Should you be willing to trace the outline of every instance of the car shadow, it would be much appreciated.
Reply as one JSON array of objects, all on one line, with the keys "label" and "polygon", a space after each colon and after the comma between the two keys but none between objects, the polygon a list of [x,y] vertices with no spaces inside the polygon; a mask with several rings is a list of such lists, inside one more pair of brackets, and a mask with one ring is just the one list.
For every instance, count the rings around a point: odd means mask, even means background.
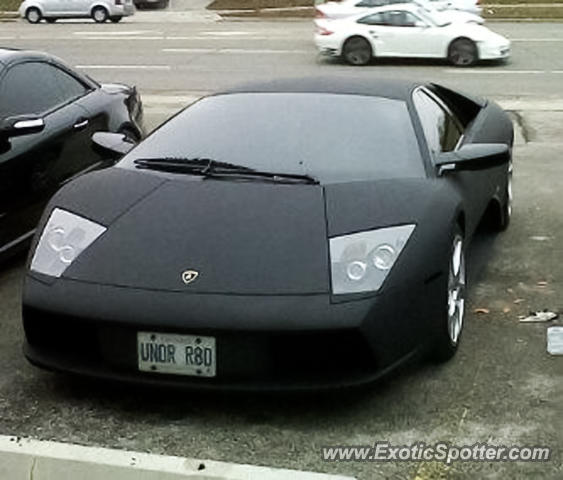
[{"label": "car shadow", "polygon": [[[413,58],[379,58],[375,57],[369,64],[364,67],[414,67],[446,67],[458,69],[462,71],[465,69],[475,69],[495,67],[502,67],[510,64],[510,59],[490,60],[482,60],[475,64],[469,67],[456,67],[450,64],[447,60],[443,59]],[[318,63],[322,65],[333,65],[348,66],[351,68],[357,68],[359,67],[348,65],[342,58],[336,57],[328,57],[319,55],[318,59]]]}]

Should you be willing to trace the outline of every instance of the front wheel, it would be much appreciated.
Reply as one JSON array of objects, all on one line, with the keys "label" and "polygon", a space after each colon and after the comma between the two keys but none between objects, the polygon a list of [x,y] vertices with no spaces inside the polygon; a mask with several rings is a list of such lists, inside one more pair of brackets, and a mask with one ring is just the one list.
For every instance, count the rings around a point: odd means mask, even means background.
[{"label": "front wheel", "polygon": [[36,24],[40,22],[42,18],[42,15],[39,9],[38,9],[34,7],[33,8],[29,8],[26,12],[25,16],[28,22],[32,24]]},{"label": "front wheel", "polygon": [[104,23],[108,20],[109,16],[108,12],[107,11],[104,7],[95,7],[92,12],[92,16],[93,20],[97,23]]},{"label": "front wheel", "polygon": [[342,54],[343,58],[349,65],[360,66],[368,64],[372,57],[372,49],[370,43],[365,38],[359,37],[354,37],[347,39],[343,47]]},{"label": "front wheel", "polygon": [[473,65],[478,60],[478,53],[477,48],[474,42],[468,39],[463,38],[453,41],[448,50],[448,59],[454,66],[465,67]]},{"label": "front wheel", "polygon": [[504,200],[501,209],[500,221],[498,226],[498,230],[503,231],[507,229],[510,223],[511,218],[513,209],[513,163],[511,158],[507,168],[507,180],[504,195]]},{"label": "front wheel", "polygon": [[465,249],[464,237],[461,229],[456,225],[451,238],[448,264],[446,300],[440,322],[439,329],[432,354],[434,360],[440,362],[446,361],[453,357],[457,351],[464,323],[466,282]]}]

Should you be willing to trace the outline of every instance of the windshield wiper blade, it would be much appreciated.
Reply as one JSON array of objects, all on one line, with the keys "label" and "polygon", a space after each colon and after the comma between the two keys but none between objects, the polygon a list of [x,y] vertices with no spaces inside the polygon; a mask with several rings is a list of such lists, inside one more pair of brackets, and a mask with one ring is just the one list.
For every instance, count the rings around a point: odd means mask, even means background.
[{"label": "windshield wiper blade", "polygon": [[204,173],[216,168],[251,171],[251,168],[224,162],[221,162],[207,158],[162,157],[161,157],[159,158],[140,158],[133,161],[137,168],[141,168],[168,171],[180,173],[191,173],[200,170]]},{"label": "windshield wiper blade", "polygon": [[199,175],[216,178],[221,177],[234,176],[247,179],[258,178],[271,181],[283,183],[300,182],[312,184],[319,184],[318,180],[306,174],[292,174],[264,171],[260,171],[252,168],[205,158],[195,158],[164,157],[160,158],[141,158],[133,161],[137,168],[145,169],[149,169],[174,173],[181,173]]},{"label": "windshield wiper blade", "polygon": [[281,183],[296,183],[319,184],[319,181],[315,178],[309,175],[303,174],[293,174],[254,170],[246,171],[227,170],[222,172],[212,172],[216,176],[231,176],[235,175],[247,178],[259,178]]}]

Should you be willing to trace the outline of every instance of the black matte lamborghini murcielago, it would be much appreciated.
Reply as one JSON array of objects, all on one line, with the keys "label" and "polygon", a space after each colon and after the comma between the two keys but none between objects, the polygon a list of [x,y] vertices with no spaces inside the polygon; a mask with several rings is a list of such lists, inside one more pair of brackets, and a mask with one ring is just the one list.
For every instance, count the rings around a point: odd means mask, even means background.
[{"label": "black matte lamborghini murcielago", "polygon": [[98,147],[115,156],[130,150],[115,167],[80,177],[60,190],[44,212],[31,252],[24,293],[23,316],[26,337],[25,354],[32,363],[50,369],[103,378],[194,387],[242,389],[302,389],[368,383],[424,348],[437,360],[448,360],[457,350],[463,325],[466,278],[465,249],[482,217],[504,230],[510,220],[513,128],[507,116],[496,104],[433,84],[318,78],[277,81],[247,86],[207,96],[182,111],[133,149],[117,134],[99,133],[93,137]]}]

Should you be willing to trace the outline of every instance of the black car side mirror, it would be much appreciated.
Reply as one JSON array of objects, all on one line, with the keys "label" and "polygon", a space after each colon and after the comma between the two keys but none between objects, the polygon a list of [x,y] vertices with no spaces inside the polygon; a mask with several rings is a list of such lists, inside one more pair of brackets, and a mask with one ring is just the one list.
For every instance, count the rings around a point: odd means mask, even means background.
[{"label": "black car side mirror", "polygon": [[135,145],[135,143],[128,139],[128,137],[124,134],[105,132],[95,132],[92,137],[93,147],[95,151],[103,156],[116,160],[128,153]]},{"label": "black car side mirror", "polygon": [[45,128],[45,124],[43,118],[32,116],[13,116],[15,117],[10,117],[0,120],[0,138],[7,139],[41,132]]},{"label": "black car side mirror", "polygon": [[449,171],[477,170],[495,167],[507,163],[510,158],[510,152],[509,147],[505,144],[468,144],[455,151],[441,153],[438,157],[436,163],[439,175]]}]

